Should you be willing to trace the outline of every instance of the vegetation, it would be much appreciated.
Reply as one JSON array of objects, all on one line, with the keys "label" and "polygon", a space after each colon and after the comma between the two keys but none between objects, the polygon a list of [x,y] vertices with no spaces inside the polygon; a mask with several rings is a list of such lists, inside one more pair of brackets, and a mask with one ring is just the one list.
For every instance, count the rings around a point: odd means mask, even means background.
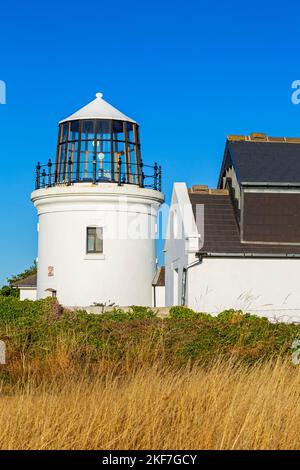
[{"label": "vegetation", "polygon": [[196,313],[185,307],[174,307],[170,309],[170,317],[160,318],[153,310],[146,307],[132,307],[128,313],[116,308],[112,312],[99,315],[89,314],[84,311],[71,311],[62,309],[55,299],[50,298],[34,302],[29,300],[21,301],[12,297],[0,297],[0,337],[6,338],[10,362],[19,357],[25,346],[27,358],[50,358],[62,344],[66,347],[70,362],[81,367],[104,358],[110,361],[131,360],[136,363],[141,355],[149,363],[153,363],[157,358],[166,365],[181,366],[191,362],[208,363],[218,357],[234,357],[250,364],[257,361],[290,355],[293,339],[300,338],[300,326],[295,324],[271,323],[267,319],[233,310],[222,312],[216,317],[201,313]]},{"label": "vegetation", "polygon": [[180,369],[145,364],[140,368],[129,368],[124,374],[118,374],[101,359],[93,375],[84,371],[78,376],[67,371],[69,364],[65,362],[66,352],[64,347],[57,358],[64,374],[57,378],[54,373],[36,384],[34,363],[26,372],[26,377],[15,386],[13,393],[2,393],[0,400],[0,448],[9,449],[196,449],[298,449],[300,428],[300,375],[298,369],[283,361],[255,365],[250,368],[229,362],[217,362],[209,368],[187,366]]},{"label": "vegetation", "polygon": [[5,285],[0,288],[0,296],[6,297],[11,296],[18,298],[19,298],[19,289],[13,287],[9,285]]},{"label": "vegetation", "polygon": [[299,368],[291,363],[291,344],[300,334],[300,325],[271,323],[266,319],[232,310],[220,313],[217,317],[195,312],[184,307],[172,307],[169,317],[159,318],[153,310],[143,307],[132,307],[128,313],[116,308],[112,312],[96,315],[62,309],[55,300],[50,298],[35,302],[1,296],[0,301],[0,339],[5,341],[7,349],[7,363],[0,366],[0,448],[33,449],[66,448],[106,449],[171,448],[189,449],[252,448],[299,448],[300,382]]},{"label": "vegetation", "polygon": [[37,273],[37,264],[35,260],[32,265],[19,274],[18,275],[14,275],[7,279],[7,285],[2,286],[2,288],[0,288],[0,296],[9,297],[7,296],[19,297],[19,289],[13,287],[13,284],[18,281],[23,279],[29,276]]},{"label": "vegetation", "polygon": [[33,263],[33,264],[22,272],[20,274],[14,275],[7,279],[9,285],[13,284],[13,283],[21,280],[24,279],[29,276],[37,273],[37,264],[35,259]]}]

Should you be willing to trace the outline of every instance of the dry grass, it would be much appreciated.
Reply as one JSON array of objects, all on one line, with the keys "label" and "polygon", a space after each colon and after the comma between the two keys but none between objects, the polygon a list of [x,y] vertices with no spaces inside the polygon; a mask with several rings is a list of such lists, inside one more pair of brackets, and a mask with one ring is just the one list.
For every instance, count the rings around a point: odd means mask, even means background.
[{"label": "dry grass", "polygon": [[106,316],[89,315],[84,312],[58,311],[58,305],[46,301],[32,302],[20,302],[16,299],[0,299],[0,336],[7,344],[7,364],[0,367],[0,449],[245,449],[299,449],[300,421],[300,366],[293,366],[290,361],[291,345],[295,338],[300,338],[300,325],[272,324],[266,320],[232,311],[223,312],[215,318],[177,308],[177,316],[167,319],[156,318],[140,307],[135,307],[130,314],[118,311]]},{"label": "dry grass", "polygon": [[101,364],[97,364],[97,372],[81,372],[78,376],[71,374],[51,378],[47,377],[36,383],[31,372],[16,385],[3,389],[0,399],[0,449],[7,449],[294,449],[299,448],[300,422],[300,369],[278,358],[277,362],[270,362],[249,367],[232,363],[217,363],[208,367],[194,365],[185,369],[163,368],[154,365],[120,373],[115,370],[101,370]]}]

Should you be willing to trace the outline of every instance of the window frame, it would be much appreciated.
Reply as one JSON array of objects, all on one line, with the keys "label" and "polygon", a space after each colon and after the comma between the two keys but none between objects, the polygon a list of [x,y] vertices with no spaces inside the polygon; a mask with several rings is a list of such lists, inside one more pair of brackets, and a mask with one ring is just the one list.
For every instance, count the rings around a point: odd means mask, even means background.
[{"label": "window frame", "polygon": [[[99,226],[87,226],[86,229],[86,254],[89,255],[97,254],[98,255],[102,255],[104,251],[103,248],[103,227]],[[94,238],[93,243],[93,251],[89,250],[89,237],[92,236],[88,233],[91,229],[95,230]],[[98,238],[99,241],[100,239],[102,243],[101,246],[101,251],[97,250],[96,250],[97,230],[101,230],[101,239]]]}]

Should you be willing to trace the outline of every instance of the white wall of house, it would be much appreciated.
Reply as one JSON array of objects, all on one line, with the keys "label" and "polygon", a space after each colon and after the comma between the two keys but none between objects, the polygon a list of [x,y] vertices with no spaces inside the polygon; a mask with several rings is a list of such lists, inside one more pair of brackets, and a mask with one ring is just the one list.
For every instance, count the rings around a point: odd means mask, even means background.
[{"label": "white wall of house", "polygon": [[195,221],[186,185],[185,183],[175,183],[173,188],[166,239],[164,251],[165,251],[165,298],[166,306],[181,305],[183,275],[183,268],[196,260],[195,253],[199,249],[201,241]]},{"label": "white wall of house", "polygon": [[[196,226],[193,214],[185,207],[185,222],[182,217],[183,229],[183,236],[176,238],[172,226],[172,211],[176,210],[179,215],[183,212],[183,207],[189,205],[192,212],[186,184],[177,182],[174,186],[165,249],[166,289],[166,306],[181,305],[183,290],[182,280],[183,276],[183,268],[187,268],[185,296],[185,304],[195,310],[215,314],[227,309],[240,309],[244,311],[267,317],[273,320],[288,321],[300,321],[300,259],[282,258],[269,258],[205,257],[199,262],[195,255],[196,241],[195,231],[200,235]],[[194,233],[194,238],[187,239],[189,234]],[[204,239],[205,233],[199,242]],[[190,217],[191,221],[186,221]]]},{"label": "white wall of house", "polygon": [[[153,295],[152,306],[155,307],[165,307],[165,286],[153,286]],[[155,301],[154,298],[154,290],[155,292]]]},{"label": "white wall of house", "polygon": [[[38,211],[39,220],[37,297],[42,298],[48,296],[47,289],[57,290],[57,297],[60,303],[67,306],[87,306],[95,303],[106,303],[113,302],[117,305],[152,305],[152,282],[156,268],[155,232],[157,211],[164,198],[160,192],[131,185],[121,185],[106,183],[96,185],[82,183],[71,185],[37,190],[32,193],[32,199]],[[103,227],[103,254],[86,254],[86,230],[88,226]]]},{"label": "white wall of house", "polygon": [[19,289],[20,295],[20,300],[36,300],[37,298],[37,292],[36,288],[21,288]]},{"label": "white wall of house", "polygon": [[227,309],[233,308],[283,321],[300,321],[300,291],[299,287],[300,273],[300,259],[261,259],[239,258],[203,258],[201,263],[191,268],[188,272],[187,295],[187,305],[195,310],[215,314]]}]

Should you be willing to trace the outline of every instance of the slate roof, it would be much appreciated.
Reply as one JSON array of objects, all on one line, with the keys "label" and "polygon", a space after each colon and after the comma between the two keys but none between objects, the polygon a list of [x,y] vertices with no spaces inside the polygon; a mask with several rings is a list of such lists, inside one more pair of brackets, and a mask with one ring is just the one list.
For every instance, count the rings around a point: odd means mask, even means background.
[{"label": "slate roof", "polygon": [[236,172],[239,182],[264,183],[300,183],[300,143],[290,142],[274,142],[268,141],[258,142],[249,140],[247,141],[227,141],[227,148],[231,157],[232,162]]},{"label": "slate roof", "polygon": [[14,283],[13,284],[14,287],[23,288],[27,287],[30,288],[36,288],[37,286],[37,274],[33,274],[29,276]]},{"label": "slate roof", "polygon": [[224,194],[216,192],[211,193],[207,192],[197,194],[189,192],[189,195],[195,218],[196,216],[196,204],[204,204],[204,246],[201,248],[200,253],[228,254],[256,255],[268,255],[272,257],[290,255],[300,255],[300,246],[256,244],[245,244],[240,242],[240,235],[239,230],[230,196],[229,194]]}]

